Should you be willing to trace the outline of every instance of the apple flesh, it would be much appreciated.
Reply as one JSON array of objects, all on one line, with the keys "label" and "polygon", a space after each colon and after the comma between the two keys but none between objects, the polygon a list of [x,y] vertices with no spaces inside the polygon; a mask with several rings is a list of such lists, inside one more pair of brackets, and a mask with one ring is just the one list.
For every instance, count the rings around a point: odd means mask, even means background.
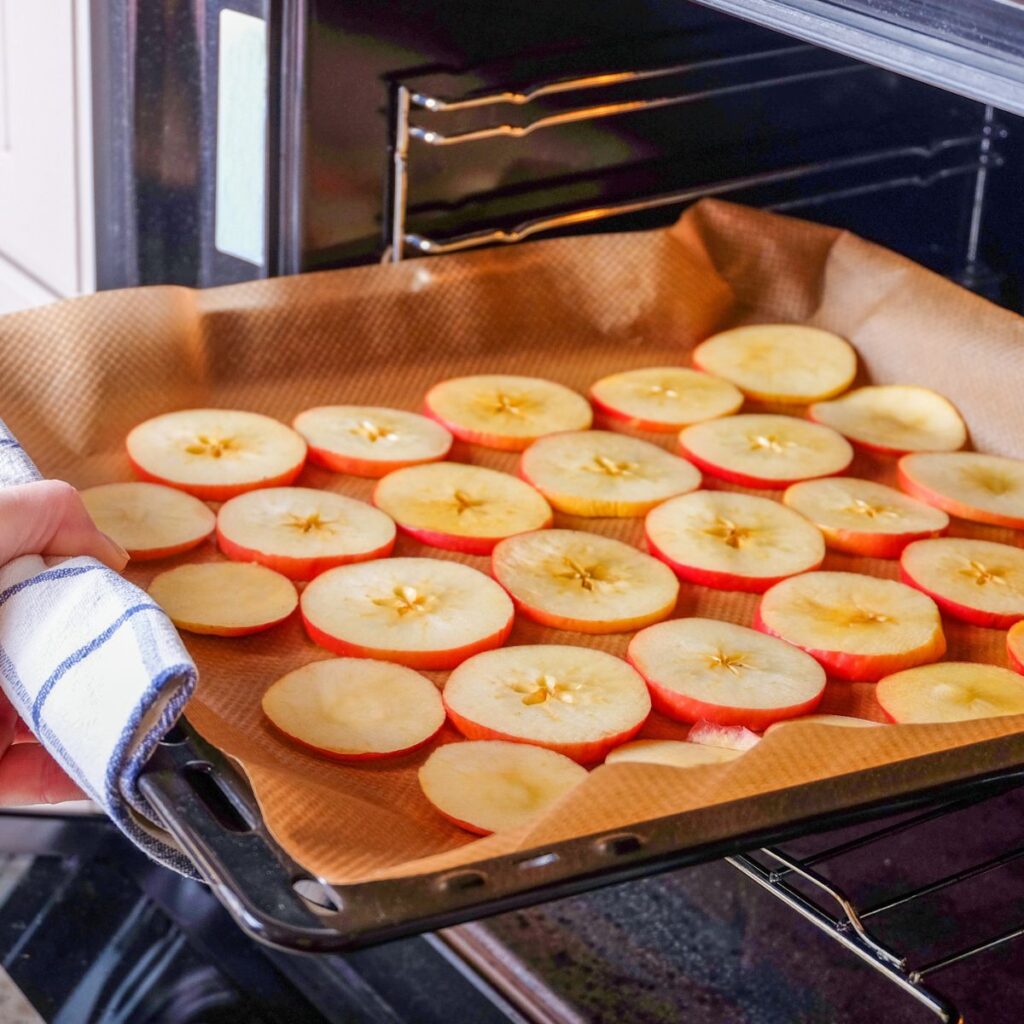
[{"label": "apple flesh", "polygon": [[96,526],[127,551],[133,561],[151,560],[172,556],[194,548],[209,537],[215,526],[215,514],[200,500],[178,490],[157,484],[133,482],[100,485],[81,491],[82,501]]},{"label": "apple flesh", "polygon": [[537,378],[502,374],[488,374],[451,379],[435,385],[425,398],[426,413],[461,440],[500,450],[522,451],[538,438],[557,432],[588,429],[592,421],[592,410],[586,399],[563,385]]},{"label": "apple flesh", "polygon": [[765,736],[782,727],[798,723],[854,728],[879,726],[885,723],[849,716],[819,713],[820,714],[812,714],[774,723],[765,730]]},{"label": "apple flesh", "polygon": [[539,816],[586,779],[588,771],[572,760],[551,750],[518,743],[487,740],[446,744],[433,751],[419,771],[418,780],[424,796],[442,816],[455,825],[474,834],[483,835],[521,828]]},{"label": "apple flesh", "polygon": [[1006,629],[1024,618],[1024,550],[1005,544],[966,538],[941,538],[914,542],[903,551],[900,563],[901,579],[931,597],[943,612],[958,619],[984,627]]},{"label": "apple flesh", "polygon": [[373,497],[374,504],[393,519],[404,532],[431,546],[481,555],[489,554],[500,540],[513,535],[546,528],[552,524],[552,511],[546,500],[528,484],[508,474],[478,466],[451,462],[443,462],[403,469],[390,474],[377,484]]},{"label": "apple flesh", "polygon": [[311,640],[335,654],[379,659],[425,670],[451,669],[473,654],[500,646],[511,631],[515,611],[509,597],[497,583],[477,570],[459,563],[423,558],[389,558],[347,565],[326,571],[308,584],[301,597],[301,615]]},{"label": "apple flesh", "polygon": [[684,741],[662,740],[636,740],[612,750],[605,760],[605,764],[632,763],[659,764],[682,768],[694,767],[707,764],[725,763],[742,755],[742,750],[700,744]]},{"label": "apple flesh", "polygon": [[680,577],[691,582],[720,589],[761,592],[788,576],[814,569],[822,563],[825,553],[825,543],[819,530],[800,515],[768,499],[737,493],[701,490],[669,500],[648,513],[645,524],[647,546],[652,555],[664,562]]},{"label": "apple flesh", "polygon": [[950,524],[946,513],[909,497],[897,490],[875,482],[849,477],[834,477],[801,482],[789,487],[783,496],[784,503],[805,517],[822,531],[829,548],[867,557],[896,558],[910,542],[942,535]]},{"label": "apple flesh", "polygon": [[1020,674],[1024,674],[1024,619],[1008,629],[1006,645],[1008,660],[1012,669]]},{"label": "apple flesh", "polygon": [[312,662],[281,677],[264,693],[261,704],[263,712],[274,727],[299,746],[335,760],[358,762],[400,756],[428,744],[442,728],[446,718],[439,690],[429,679],[406,667],[367,659],[340,658]]},{"label": "apple flesh", "polygon": [[946,645],[938,609],[929,597],[901,583],[855,573],[818,571],[793,577],[774,586],[762,597],[755,619],[755,628],[801,648],[817,660],[832,677],[845,680],[874,681],[895,671],[938,660],[945,652]]},{"label": "apple flesh", "polygon": [[495,547],[492,559],[492,574],[510,594],[518,610],[529,619],[551,627],[594,634],[631,631],[668,617],[675,607],[680,586],[671,571],[651,557],[620,541],[575,530],[547,530],[509,538]]},{"label": "apple flesh", "polygon": [[759,743],[761,738],[758,734],[743,726],[733,725],[723,725],[703,720],[693,724],[687,735],[687,743],[720,749],[743,752],[751,749]]},{"label": "apple flesh", "polygon": [[903,724],[945,723],[1009,715],[1024,714],[1024,679],[1008,669],[992,665],[961,662],[942,662],[895,673],[880,680],[876,689],[878,702],[893,721]]},{"label": "apple flesh", "polygon": [[824,694],[827,676],[813,657],[782,641],[736,624],[702,618],[685,618],[658,624],[638,632],[629,645],[627,659],[647,681],[654,709],[677,720],[688,722],[704,721],[723,726],[740,726],[760,732],[773,722],[813,712]]},{"label": "apple flesh", "polygon": [[378,478],[394,470],[445,459],[453,443],[452,433],[433,420],[412,412],[374,406],[337,405],[312,408],[299,414],[293,422],[293,428],[307,441],[309,462],[335,472],[365,477]]},{"label": "apple flesh", "polygon": [[797,481],[840,474],[847,469],[853,457],[853,449],[843,437],[829,428],[790,416],[767,414],[743,414],[700,423],[686,428],[679,434],[679,444],[683,455],[702,470],[723,480],[753,488],[782,489]]},{"label": "apple flesh", "polygon": [[522,455],[519,474],[538,490],[559,512],[588,517],[630,517],[643,515],[656,505],[673,496],[691,491],[700,486],[702,476],[690,463],[649,442],[612,432],[594,430],[559,434],[536,442]]},{"label": "apple flesh", "polygon": [[739,327],[716,334],[697,346],[691,357],[696,367],[732,382],[749,397],[763,401],[803,404],[831,397],[845,390],[855,378],[857,362],[855,352],[848,342],[833,333],[816,328],[792,324],[770,324]]},{"label": "apple flesh", "polygon": [[217,514],[217,540],[221,551],[232,560],[262,564],[294,580],[307,580],[332,567],[388,556],[394,547],[396,532],[395,525],[387,515],[362,502],[333,493],[309,488],[290,487],[263,489],[243,494],[227,501]]},{"label": "apple flesh", "polygon": [[269,417],[250,412],[216,409],[193,409],[170,413],[145,421],[130,432],[126,440],[127,453],[134,470],[141,479],[177,488],[204,500],[222,501],[253,489],[290,484],[303,469],[307,452],[305,440],[292,429]]},{"label": "apple flesh", "polygon": [[645,722],[652,706],[644,681],[628,663],[602,651],[564,645],[526,645],[488,652],[468,660],[451,673],[442,692],[449,719],[468,739],[499,739],[545,747],[585,764],[601,761],[611,749],[633,738]]},{"label": "apple flesh", "polygon": [[164,610],[177,627],[193,633],[237,637],[267,630],[288,618],[296,608],[298,597],[294,584],[284,576],[260,565],[225,562],[181,565],[157,575],[149,585],[149,594]]}]

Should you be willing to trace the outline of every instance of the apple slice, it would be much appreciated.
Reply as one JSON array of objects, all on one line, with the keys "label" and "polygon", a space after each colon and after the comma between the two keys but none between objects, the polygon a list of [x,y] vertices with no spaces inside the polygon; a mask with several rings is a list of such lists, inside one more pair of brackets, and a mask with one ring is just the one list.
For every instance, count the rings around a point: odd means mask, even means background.
[{"label": "apple slice", "polygon": [[741,756],[742,750],[693,743],[684,741],[662,740],[636,740],[611,750],[605,761],[606,764],[635,762],[642,763],[668,765],[681,768],[686,768],[729,761]]},{"label": "apple slice", "polygon": [[701,485],[701,475],[691,464],[654,444],[614,432],[593,430],[559,434],[536,442],[522,455],[520,474],[547,498],[556,509],[565,513],[589,517],[627,517],[643,515],[657,504],[675,495],[692,491]]},{"label": "apple slice", "polygon": [[214,531],[215,514],[200,500],[175,489],[156,484],[133,482],[100,485],[81,491],[81,499],[95,525],[126,550],[133,561],[153,560],[181,553],[199,545]]},{"label": "apple slice", "polygon": [[727,726],[702,720],[693,725],[687,735],[687,742],[695,745],[706,746],[716,749],[743,752],[751,749],[759,743],[761,738],[758,734],[743,726]]},{"label": "apple slice", "polygon": [[805,403],[831,397],[845,390],[854,379],[857,364],[855,351],[845,340],[830,332],[816,328],[790,324],[771,324],[735,328],[712,336],[697,346],[692,355],[694,366],[734,383],[749,397],[765,401]]},{"label": "apple slice", "polygon": [[400,468],[442,460],[447,456],[453,441],[451,433],[432,419],[412,412],[373,406],[337,405],[312,408],[299,414],[293,421],[293,428],[308,442],[310,462],[336,472],[366,477],[376,478]]},{"label": "apple slice", "polygon": [[789,416],[766,414],[742,414],[696,424],[681,431],[679,441],[682,454],[701,469],[719,478],[748,487],[778,489],[802,480],[839,474],[846,470],[854,455],[848,441],[832,429]]},{"label": "apple slice", "polygon": [[374,504],[393,518],[403,530],[424,543],[437,547],[475,554],[489,554],[499,540],[520,533],[546,528],[552,523],[552,511],[546,500],[531,486],[508,474],[478,466],[451,462],[443,462],[413,467],[391,473],[377,484],[373,497]]},{"label": "apple slice", "polygon": [[1024,550],[1009,545],[969,538],[941,538],[915,542],[904,550],[900,560],[901,578],[933,599],[942,611],[954,617],[973,624],[993,628],[1005,629],[1024,618]]},{"label": "apple slice", "polygon": [[193,633],[235,637],[267,630],[288,618],[298,604],[298,595],[292,582],[282,575],[260,565],[226,562],[181,565],[159,574],[150,583],[149,594],[164,610],[177,627]]},{"label": "apple slice", "polygon": [[1012,669],[1019,673],[1024,674],[1024,619],[1011,627],[1007,634],[1007,655]]},{"label": "apple slice", "polygon": [[636,429],[657,432],[674,432],[690,424],[735,413],[743,403],[743,394],[731,383],[708,374],[680,367],[654,367],[623,372],[604,377],[593,384],[590,390],[591,401],[602,414]]},{"label": "apple slice", "polygon": [[876,482],[850,477],[834,477],[801,482],[790,486],[783,496],[784,503],[814,523],[823,534],[829,547],[849,553],[880,558],[895,558],[912,541],[939,536],[948,528],[949,518],[944,512],[910,498],[899,491]]},{"label": "apple slice", "polygon": [[451,722],[469,739],[500,739],[546,747],[582,763],[600,762],[611,749],[631,739],[643,727],[652,706],[643,678],[625,662],[602,651],[565,645],[525,645],[480,654],[462,664],[449,676],[442,694]]},{"label": "apple slice", "polygon": [[886,724],[850,716],[820,713],[807,715],[774,723],[765,730],[766,736],[777,729],[796,723],[802,723],[854,728],[863,727],[874,727]]},{"label": "apple slice", "polygon": [[928,388],[904,385],[877,385],[859,388],[831,401],[814,403],[807,412],[811,419],[834,429],[862,448],[888,455],[900,455],[910,452],[946,452],[958,450],[967,442],[967,431],[964,422],[955,408],[946,398]]},{"label": "apple slice", "polygon": [[221,501],[253,489],[289,484],[299,475],[305,463],[306,445],[302,437],[285,425],[269,417],[249,412],[218,409],[191,409],[162,415],[139,424],[127,435],[126,444],[129,458],[139,478],[181,489],[203,500]]},{"label": "apple slice", "polygon": [[518,610],[529,619],[551,627],[595,634],[631,631],[667,617],[675,608],[679,586],[672,572],[661,563],[624,542],[584,532],[558,529],[525,534],[502,541],[494,550],[491,569],[495,577],[510,594]]},{"label": "apple slice", "polygon": [[826,674],[813,657],[782,641],[743,626],[705,618],[685,618],[661,623],[639,631],[629,644],[627,658],[647,682],[655,710],[684,722],[706,721],[717,725],[740,726],[759,732],[772,722],[812,712],[824,695]]},{"label": "apple slice", "polygon": [[428,392],[425,401],[427,413],[461,440],[500,450],[522,451],[537,439],[551,433],[587,429],[592,423],[592,410],[586,399],[563,385],[537,378],[502,374],[487,374],[450,379],[436,385]]},{"label": "apple slice", "polygon": [[443,817],[464,830],[482,835],[519,828],[544,812],[587,778],[588,771],[569,758],[550,750],[518,743],[487,740],[447,744],[435,750],[419,770],[419,783],[426,798]]},{"label": "apple slice", "polygon": [[407,667],[367,659],[339,658],[313,662],[291,672],[274,682],[262,697],[262,711],[278,730],[301,747],[340,761],[363,761],[403,755],[427,744],[441,730],[446,718],[439,690],[429,679]]},{"label": "apple slice", "polygon": [[914,453],[902,457],[898,464],[900,487],[909,494],[952,515],[971,521],[1024,529],[1024,461],[974,452]]},{"label": "apple slice", "polygon": [[348,563],[384,557],[390,554],[395,542],[396,528],[388,516],[363,502],[326,491],[297,487],[259,489],[233,498],[220,507],[217,517],[217,539],[221,551],[231,560],[260,563],[295,580],[309,580],[327,569]]},{"label": "apple slice", "polygon": [[762,597],[755,619],[754,627],[807,651],[835,678],[856,681],[874,681],[894,671],[938,660],[945,652],[946,645],[938,609],[932,599],[902,583],[855,573],[818,571],[793,577],[774,586]]},{"label": "apple slice", "polygon": [[510,598],[496,582],[477,570],[458,563],[425,558],[390,558],[342,566],[323,573],[306,586],[301,598],[301,612],[307,632],[315,642],[336,654],[374,658],[421,669],[450,669],[474,653],[501,646],[512,628],[514,611]]},{"label": "apple slice", "polygon": [[683,579],[719,589],[762,592],[783,578],[819,567],[825,555],[825,544],[820,531],[798,514],[771,500],[738,493],[702,490],[667,501],[648,513],[645,524],[647,544],[652,554],[666,563]]},{"label": "apple slice", "polygon": [[992,665],[963,662],[942,662],[895,673],[880,680],[875,691],[878,702],[893,721],[902,724],[944,723],[1020,714],[1024,714],[1024,679],[1008,669]]}]

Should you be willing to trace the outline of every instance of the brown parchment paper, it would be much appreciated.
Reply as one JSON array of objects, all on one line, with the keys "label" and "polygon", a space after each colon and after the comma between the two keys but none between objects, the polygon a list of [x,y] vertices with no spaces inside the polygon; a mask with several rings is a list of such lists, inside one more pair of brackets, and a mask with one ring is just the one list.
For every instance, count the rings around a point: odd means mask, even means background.
[{"label": "brown parchment paper", "polygon": [[[504,371],[545,376],[581,390],[607,372],[648,365],[687,363],[690,348],[713,330],[736,322],[789,321],[816,324],[849,337],[861,355],[861,381],[919,383],[946,393],[964,413],[976,448],[1024,458],[1021,406],[1024,322],[902,258],[843,232],[715,201],[704,201],[667,230],[544,241],[512,248],[266,281],[199,292],[170,286],[106,293],[0,319],[0,412],[45,472],[83,486],[130,478],[122,437],[139,420],[170,410],[204,404],[251,409],[289,420],[308,405],[355,402],[419,409],[426,389],[440,379],[473,372]],[[643,765],[600,766],[552,812],[525,830],[476,840],[446,823],[425,803],[415,777],[426,753],[375,766],[347,767],[306,754],[276,737],[260,716],[259,697],[279,674],[324,656],[293,621],[262,635],[234,640],[185,636],[202,676],[187,716],[203,734],[244,766],[274,835],[306,867],[339,883],[423,872],[672,815],[685,815],[694,845],[1024,761],[1024,716],[950,725],[851,730],[799,725],[777,731],[745,756],[727,764],[685,770]],[[676,613],[750,623],[757,597],[684,585]],[[1005,663],[1004,633],[947,622],[948,658]],[[630,635],[593,638],[518,622],[509,643],[573,642],[623,654]],[[821,710],[882,718],[870,684],[831,683]],[[641,544],[641,521],[557,517],[556,525],[590,530]],[[309,468],[298,482],[368,499],[373,483]],[[896,563],[829,553],[825,566],[895,577]],[[516,456],[457,445],[453,458],[512,471]],[[487,559],[436,551],[402,538],[395,553],[457,559],[487,570]],[[859,456],[850,472],[892,482],[893,462]],[[1019,534],[956,522],[952,533],[1022,543]],[[684,737],[686,728],[654,715],[642,735]],[[171,561],[128,568],[129,577],[143,586]],[[180,560],[219,558],[212,544]]]}]

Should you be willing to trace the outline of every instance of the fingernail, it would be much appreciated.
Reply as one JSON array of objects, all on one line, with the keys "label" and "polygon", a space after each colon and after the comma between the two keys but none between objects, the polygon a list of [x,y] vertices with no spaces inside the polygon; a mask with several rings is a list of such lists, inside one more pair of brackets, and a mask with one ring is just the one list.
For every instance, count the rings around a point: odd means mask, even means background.
[{"label": "fingernail", "polygon": [[122,562],[122,568],[127,565],[130,560],[130,555],[124,548],[108,535],[104,533],[104,535],[114,552],[119,556]]}]

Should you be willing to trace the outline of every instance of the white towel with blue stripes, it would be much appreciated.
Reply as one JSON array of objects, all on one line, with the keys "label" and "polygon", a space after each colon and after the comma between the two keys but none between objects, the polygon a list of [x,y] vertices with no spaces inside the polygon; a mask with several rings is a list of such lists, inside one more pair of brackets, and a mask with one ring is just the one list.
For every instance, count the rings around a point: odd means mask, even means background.
[{"label": "white towel with blue stripes", "polygon": [[[178,718],[195,686],[197,672],[172,623],[148,595],[96,560],[88,557],[68,558],[53,566],[30,554],[0,567],[0,687],[44,746],[78,784],[134,842],[152,856],[181,871],[193,873],[187,861],[169,842],[137,788],[139,773],[161,738]],[[0,420],[0,487],[27,483],[41,478],[35,464]]]}]

